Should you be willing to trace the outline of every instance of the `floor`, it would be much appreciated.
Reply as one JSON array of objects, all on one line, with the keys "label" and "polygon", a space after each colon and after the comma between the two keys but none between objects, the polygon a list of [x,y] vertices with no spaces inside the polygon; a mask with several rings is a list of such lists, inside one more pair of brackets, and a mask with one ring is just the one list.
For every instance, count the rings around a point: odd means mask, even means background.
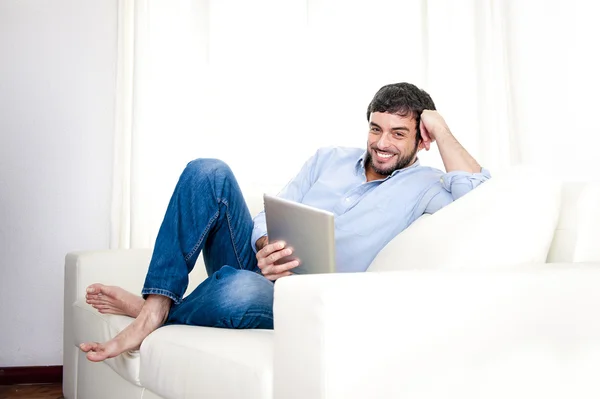
[{"label": "floor", "polygon": [[41,384],[39,385],[22,385],[0,386],[0,399],[19,399],[23,398],[32,399],[59,399],[63,398],[62,391],[62,384]]}]

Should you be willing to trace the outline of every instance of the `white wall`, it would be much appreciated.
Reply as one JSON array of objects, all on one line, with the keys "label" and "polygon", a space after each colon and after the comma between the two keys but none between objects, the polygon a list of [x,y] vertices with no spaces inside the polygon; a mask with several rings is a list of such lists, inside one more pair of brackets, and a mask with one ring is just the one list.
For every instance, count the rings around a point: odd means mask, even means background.
[{"label": "white wall", "polygon": [[51,365],[62,364],[62,314],[64,257],[67,252],[82,249],[108,248],[109,238],[110,190],[112,167],[112,137],[114,117],[117,11],[116,0],[0,0],[0,366]]}]

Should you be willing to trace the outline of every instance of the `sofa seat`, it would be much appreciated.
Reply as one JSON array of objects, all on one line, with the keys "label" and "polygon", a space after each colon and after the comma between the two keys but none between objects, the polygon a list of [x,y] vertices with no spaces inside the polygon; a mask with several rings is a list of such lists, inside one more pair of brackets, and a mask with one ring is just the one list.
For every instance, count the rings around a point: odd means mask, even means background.
[{"label": "sofa seat", "polygon": [[273,330],[234,330],[176,325],[171,325],[159,329],[145,339],[140,349],[141,357],[140,378],[143,386],[165,398],[272,398],[273,364]]},{"label": "sofa seat", "polygon": [[[165,398],[203,397],[212,398],[226,397],[263,398],[272,396],[273,352],[273,332],[269,330],[233,330],[173,325],[160,328],[145,339],[140,350],[130,351],[116,358],[105,360],[109,367],[126,380],[140,387],[144,387]],[[80,298],[73,306],[76,330],[74,344],[91,341],[104,342],[114,337],[134,320],[130,317],[113,315],[102,315]]]}]

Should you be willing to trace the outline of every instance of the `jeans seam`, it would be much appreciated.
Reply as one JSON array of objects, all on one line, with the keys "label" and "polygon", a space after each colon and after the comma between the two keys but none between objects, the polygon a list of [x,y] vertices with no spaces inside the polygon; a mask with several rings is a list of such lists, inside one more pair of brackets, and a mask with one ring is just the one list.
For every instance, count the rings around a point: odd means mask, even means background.
[{"label": "jeans seam", "polygon": [[204,238],[212,226],[212,223],[215,221],[219,214],[219,213],[218,209],[213,216],[209,221],[206,227],[202,233],[199,239],[195,245],[185,258],[186,263],[192,258],[200,246]]},{"label": "jeans seam", "polygon": [[232,241],[232,245],[236,258],[238,262],[238,265],[241,270],[245,270],[241,261],[241,259],[239,255],[239,252],[236,245],[235,235],[231,226],[231,220],[229,212],[229,206],[227,201],[225,200],[220,200],[222,199],[218,200],[223,203],[226,207],[226,211],[225,213],[226,215],[228,228],[230,233],[230,237]]},{"label": "jeans seam", "polygon": [[267,319],[271,321],[274,321],[274,317],[272,316],[267,315],[263,312],[258,312],[254,311],[256,312],[247,312],[242,316],[233,316],[221,318],[219,321],[221,325],[228,325],[227,321],[233,320],[240,321],[248,317],[258,317]]}]

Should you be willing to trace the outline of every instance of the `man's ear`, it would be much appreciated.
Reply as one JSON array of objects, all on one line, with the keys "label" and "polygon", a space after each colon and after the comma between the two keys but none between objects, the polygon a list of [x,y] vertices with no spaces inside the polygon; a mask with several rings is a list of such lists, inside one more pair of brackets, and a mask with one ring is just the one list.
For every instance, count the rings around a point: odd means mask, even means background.
[{"label": "man's ear", "polygon": [[422,138],[421,138],[419,139],[418,140],[418,151],[425,149],[425,147],[424,142]]}]

